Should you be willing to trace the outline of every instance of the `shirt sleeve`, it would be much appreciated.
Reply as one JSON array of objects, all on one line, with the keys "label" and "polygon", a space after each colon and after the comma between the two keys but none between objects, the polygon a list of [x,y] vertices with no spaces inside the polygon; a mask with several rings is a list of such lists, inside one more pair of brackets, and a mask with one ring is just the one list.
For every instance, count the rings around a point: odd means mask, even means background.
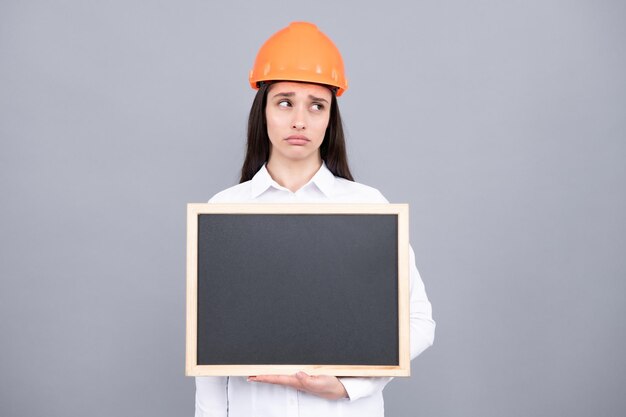
[{"label": "shirt sleeve", "polygon": [[228,377],[195,377],[196,387],[195,417],[227,417],[228,409],[228,400],[227,396],[228,390]]},{"label": "shirt sleeve", "polygon": [[[425,287],[416,266],[414,251],[409,244],[410,298],[410,356],[412,360],[434,343],[435,322],[432,318],[432,308],[425,291]],[[348,394],[350,401],[354,401],[360,398],[372,395],[383,390],[387,383],[394,378],[388,377],[341,377],[340,380],[344,386]],[[375,199],[381,202],[387,203],[388,201],[382,194],[378,193]]]}]

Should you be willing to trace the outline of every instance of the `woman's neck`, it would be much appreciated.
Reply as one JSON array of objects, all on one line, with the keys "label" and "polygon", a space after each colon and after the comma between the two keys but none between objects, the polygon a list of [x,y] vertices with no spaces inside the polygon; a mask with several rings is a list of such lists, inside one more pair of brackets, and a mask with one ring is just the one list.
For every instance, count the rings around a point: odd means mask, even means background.
[{"label": "woman's neck", "polygon": [[271,177],[280,185],[294,192],[298,190],[303,186],[308,183],[321,167],[322,161],[321,157],[298,161],[288,160],[279,160],[271,157],[267,163],[266,167]]}]

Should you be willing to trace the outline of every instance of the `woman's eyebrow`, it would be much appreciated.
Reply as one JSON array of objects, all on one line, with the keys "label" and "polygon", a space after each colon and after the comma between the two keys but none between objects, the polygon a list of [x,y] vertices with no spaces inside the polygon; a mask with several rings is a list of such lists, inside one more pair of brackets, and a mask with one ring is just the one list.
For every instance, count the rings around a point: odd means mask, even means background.
[{"label": "woman's eyebrow", "polygon": [[328,103],[328,101],[326,99],[313,96],[314,95],[309,95],[309,98],[314,101],[322,101]]},{"label": "woman's eyebrow", "polygon": [[[274,95],[273,98],[280,97],[291,97],[295,96],[295,92],[282,92]],[[309,99],[313,101],[322,101],[328,103],[326,99],[318,97],[312,95],[308,95]]]},{"label": "woman's eyebrow", "polygon": [[282,92],[274,95],[273,97],[291,97],[295,96],[295,93],[293,92]]}]

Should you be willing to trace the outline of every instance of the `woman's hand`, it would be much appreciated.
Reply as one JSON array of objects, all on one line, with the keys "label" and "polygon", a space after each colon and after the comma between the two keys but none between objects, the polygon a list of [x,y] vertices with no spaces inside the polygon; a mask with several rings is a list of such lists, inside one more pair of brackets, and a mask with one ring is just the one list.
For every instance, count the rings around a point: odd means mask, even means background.
[{"label": "woman's hand", "polygon": [[337,377],[324,375],[318,376],[311,376],[303,372],[299,372],[294,375],[268,375],[252,376],[248,377],[248,381],[255,382],[260,382],[288,386],[298,390],[310,393],[326,399],[336,400],[348,397],[346,389]]}]

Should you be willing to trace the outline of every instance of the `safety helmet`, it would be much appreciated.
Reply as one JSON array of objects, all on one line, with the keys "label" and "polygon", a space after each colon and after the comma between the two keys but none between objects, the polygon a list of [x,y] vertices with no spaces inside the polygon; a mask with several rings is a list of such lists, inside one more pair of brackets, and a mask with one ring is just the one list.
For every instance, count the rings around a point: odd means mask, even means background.
[{"label": "safety helmet", "polygon": [[298,81],[322,84],[337,88],[336,96],[340,96],[348,87],[347,80],[344,73],[344,64],[339,51],[333,42],[312,23],[304,22],[293,22],[287,27],[279,31],[272,36],[263,44],[258,53],[249,77],[250,84],[253,89],[258,89],[261,81]]}]

